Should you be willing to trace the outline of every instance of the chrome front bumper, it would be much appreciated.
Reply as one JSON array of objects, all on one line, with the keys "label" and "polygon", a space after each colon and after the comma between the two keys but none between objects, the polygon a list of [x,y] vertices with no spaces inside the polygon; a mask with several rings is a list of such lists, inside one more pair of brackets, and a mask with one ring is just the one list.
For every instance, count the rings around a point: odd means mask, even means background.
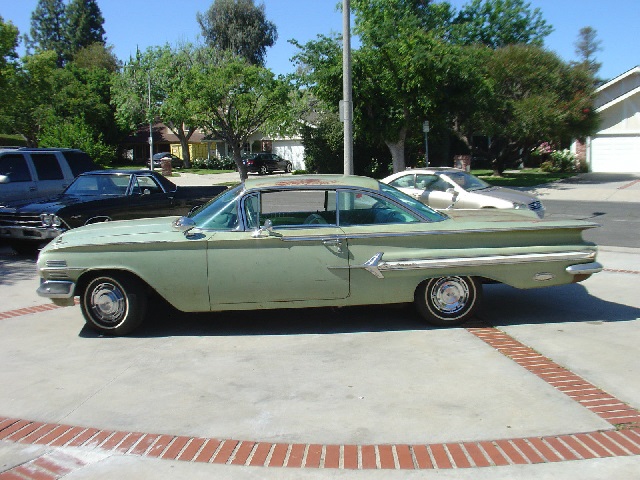
[{"label": "chrome front bumper", "polygon": [[2,226],[0,229],[0,238],[3,238],[15,240],[36,241],[42,241],[54,239],[61,234],[64,230],[53,228],[14,226]]},{"label": "chrome front bumper", "polygon": [[37,292],[39,296],[52,299],[70,299],[72,303],[75,289],[75,283],[71,281],[53,280],[48,280],[46,281],[42,280]]}]

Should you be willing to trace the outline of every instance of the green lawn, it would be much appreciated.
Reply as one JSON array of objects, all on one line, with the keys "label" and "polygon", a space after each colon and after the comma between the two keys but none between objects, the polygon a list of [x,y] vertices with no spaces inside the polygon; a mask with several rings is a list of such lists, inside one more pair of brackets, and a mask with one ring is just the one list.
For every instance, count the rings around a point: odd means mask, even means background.
[{"label": "green lawn", "polygon": [[502,177],[492,176],[493,170],[472,170],[471,173],[476,176],[495,186],[514,187],[529,187],[543,184],[571,177],[577,175],[574,173],[550,173],[544,172],[539,169],[524,169],[517,171],[508,171],[504,173]]}]

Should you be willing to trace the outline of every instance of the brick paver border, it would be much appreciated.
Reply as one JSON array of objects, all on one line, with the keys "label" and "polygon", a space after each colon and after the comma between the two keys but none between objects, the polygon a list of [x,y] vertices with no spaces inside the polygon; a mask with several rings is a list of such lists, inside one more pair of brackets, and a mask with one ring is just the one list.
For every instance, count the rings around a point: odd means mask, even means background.
[{"label": "brick paver border", "polygon": [[[490,346],[611,424],[610,430],[561,435],[432,444],[327,445],[274,443],[244,440],[205,438],[152,433],[101,430],[95,428],[61,424],[52,424],[22,419],[0,417],[0,440],[51,447],[51,451],[29,462],[0,473],[0,480],[16,480],[56,479],[91,462],[54,449],[61,447],[79,447],[88,448],[107,454],[131,455],[179,461],[260,467],[343,469],[349,470],[362,469],[458,469],[571,461],[599,458],[640,455],[640,412],[500,330],[477,323],[465,329]],[[58,307],[49,304],[0,313],[0,320],[51,310]]]}]

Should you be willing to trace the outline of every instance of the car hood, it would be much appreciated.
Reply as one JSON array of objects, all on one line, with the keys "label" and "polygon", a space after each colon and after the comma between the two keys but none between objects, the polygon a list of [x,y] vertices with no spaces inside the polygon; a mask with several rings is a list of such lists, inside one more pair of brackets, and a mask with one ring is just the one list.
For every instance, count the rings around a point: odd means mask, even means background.
[{"label": "car hood", "polygon": [[63,208],[72,205],[107,198],[99,195],[91,196],[79,196],[62,194],[57,196],[47,198],[36,201],[30,200],[25,200],[12,202],[0,208],[3,213],[12,213],[25,214],[54,213]]},{"label": "car hood", "polygon": [[533,195],[520,191],[503,187],[491,187],[479,190],[471,190],[472,193],[489,196],[516,203],[528,204],[532,202],[539,201],[539,199]]},{"label": "car hood", "polygon": [[98,223],[72,229],[57,237],[45,247],[46,250],[82,247],[89,247],[99,245],[128,244],[156,242],[167,242],[176,238],[176,234],[181,234],[173,228],[172,224],[179,216],[173,216],[169,217],[158,217]]}]

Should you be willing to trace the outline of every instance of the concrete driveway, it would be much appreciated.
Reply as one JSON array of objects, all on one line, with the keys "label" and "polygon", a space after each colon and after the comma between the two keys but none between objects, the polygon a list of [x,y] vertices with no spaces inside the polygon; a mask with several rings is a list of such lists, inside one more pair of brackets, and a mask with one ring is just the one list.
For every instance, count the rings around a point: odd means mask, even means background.
[{"label": "concrete driveway", "polygon": [[0,480],[19,478],[109,479],[114,478],[216,478],[253,479],[348,478],[413,479],[438,474],[439,478],[476,479],[563,479],[640,478],[640,381],[637,352],[640,341],[640,257],[635,249],[602,247],[599,259],[607,269],[581,284],[525,292],[499,285],[487,286],[477,321],[465,328],[435,329],[424,326],[411,307],[288,310],[187,315],[157,305],[144,328],[127,338],[104,338],[85,328],[79,307],[55,308],[36,296],[35,262],[0,248],[0,463]]}]

